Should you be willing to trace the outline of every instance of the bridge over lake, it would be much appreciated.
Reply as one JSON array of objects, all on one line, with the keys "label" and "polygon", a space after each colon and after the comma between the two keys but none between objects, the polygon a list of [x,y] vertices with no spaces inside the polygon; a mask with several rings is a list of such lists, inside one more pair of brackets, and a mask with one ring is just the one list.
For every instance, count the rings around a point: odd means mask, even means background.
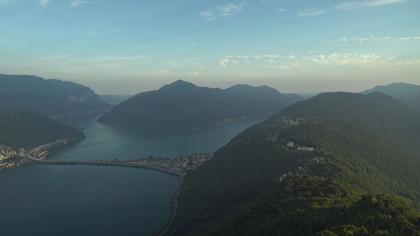
[{"label": "bridge over lake", "polygon": [[173,159],[168,158],[156,157],[152,157],[144,159],[136,160],[94,160],[90,161],[68,160],[50,160],[31,158],[26,158],[26,163],[30,164],[47,165],[75,165],[98,166],[109,166],[122,167],[137,168],[153,170],[163,172],[173,176],[180,177],[184,176],[187,172],[196,168],[211,158],[214,155],[206,153],[207,154],[193,154],[186,156]]},{"label": "bridge over lake", "polygon": [[100,160],[94,161],[63,161],[41,160],[31,160],[28,162],[33,164],[52,165],[75,165],[98,166],[105,166],[126,167],[137,168],[154,170],[166,173],[178,177],[182,175],[178,171],[163,167],[160,167],[152,165],[140,163],[136,163],[135,161],[104,161]]}]

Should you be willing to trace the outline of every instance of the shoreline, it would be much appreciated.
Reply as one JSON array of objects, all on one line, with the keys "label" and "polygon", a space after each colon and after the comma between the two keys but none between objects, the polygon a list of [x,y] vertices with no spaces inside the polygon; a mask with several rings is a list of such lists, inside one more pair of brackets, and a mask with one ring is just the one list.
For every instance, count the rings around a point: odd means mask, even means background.
[{"label": "shoreline", "polygon": [[167,219],[162,226],[159,227],[153,235],[163,236],[168,232],[175,219],[178,209],[178,199],[183,187],[184,177],[191,171],[197,168],[214,156],[214,153],[206,153],[190,154],[186,156],[182,156],[175,158],[155,157],[151,156],[147,159],[131,160],[121,160],[117,159],[113,160],[92,160],[88,161],[78,160],[47,160],[48,155],[41,155],[44,153],[39,153],[36,159],[30,155],[27,155],[23,164],[32,165],[42,165],[81,166],[114,167],[134,168],[155,171],[175,177],[178,182],[177,190],[172,194],[170,202],[170,213]]},{"label": "shoreline", "polygon": [[153,236],[163,236],[169,231],[170,227],[175,219],[177,208],[178,210],[178,198],[182,188],[184,175],[177,178],[179,182],[179,185],[177,189],[172,198],[171,203],[171,210],[169,218],[167,222],[157,233],[153,234]]},{"label": "shoreline", "polygon": [[102,121],[99,119],[96,120],[98,123],[112,127],[127,128],[139,128],[152,129],[167,130],[181,132],[193,131],[206,128],[219,127],[225,126],[226,125],[230,125],[242,122],[256,121],[260,122],[266,119],[262,117],[248,117],[243,119],[238,119],[230,121],[220,121],[212,124],[208,124],[186,128],[174,128],[163,126],[157,126],[139,125],[121,124],[119,123]]},{"label": "shoreline", "polygon": [[171,199],[171,208],[169,218],[165,224],[161,228],[157,233],[153,234],[155,236],[163,236],[167,233],[175,218],[178,207],[178,200],[183,184],[183,179],[185,175],[181,175],[164,169],[150,166],[134,164],[126,163],[99,162],[93,161],[94,162],[72,161],[55,161],[41,160],[37,161],[32,159],[27,159],[25,164],[42,165],[57,165],[70,166],[74,165],[85,166],[99,166],[112,167],[131,168],[135,168],[153,171],[155,171],[169,175],[176,178],[179,184],[176,190]]},{"label": "shoreline", "polygon": [[8,148],[13,151],[20,155],[13,157],[8,157],[0,161],[0,164],[9,163],[9,166],[5,167],[0,166],[0,170],[11,169],[18,168],[27,164],[32,161],[44,160],[48,157],[65,149],[70,146],[77,144],[85,138],[85,135],[75,138],[68,138],[60,139],[44,144],[30,148],[14,148],[4,145],[0,145],[0,146]]}]

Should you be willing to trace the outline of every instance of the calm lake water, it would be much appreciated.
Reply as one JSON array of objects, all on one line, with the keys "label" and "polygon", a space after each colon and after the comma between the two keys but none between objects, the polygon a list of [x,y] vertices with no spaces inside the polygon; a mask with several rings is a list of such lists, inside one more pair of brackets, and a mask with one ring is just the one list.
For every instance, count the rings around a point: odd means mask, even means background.
[{"label": "calm lake water", "polygon": [[[0,235],[15,236],[50,236],[133,235],[151,235],[159,230],[167,222],[170,212],[170,200],[178,185],[176,178],[155,171],[116,167],[56,166],[26,166],[12,170],[0,171]],[[117,128],[99,124],[92,119],[87,121],[78,122],[77,126],[83,128],[87,138],[81,142],[48,158],[58,160],[137,159],[145,158],[150,155],[172,157],[193,153],[206,152],[212,152],[223,146],[233,137],[246,128],[258,122],[254,121],[241,122],[225,126],[199,129],[192,131],[175,131],[160,129],[134,128]]]}]

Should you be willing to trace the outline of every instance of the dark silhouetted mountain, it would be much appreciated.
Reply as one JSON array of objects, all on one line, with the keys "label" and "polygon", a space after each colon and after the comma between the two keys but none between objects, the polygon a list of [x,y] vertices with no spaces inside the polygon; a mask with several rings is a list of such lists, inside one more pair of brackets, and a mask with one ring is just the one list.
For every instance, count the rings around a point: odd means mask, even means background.
[{"label": "dark silhouetted mountain", "polygon": [[246,130],[217,152],[213,158],[184,177],[178,200],[178,208],[174,219],[166,235],[373,235],[377,234],[390,235],[418,235],[420,231],[420,219],[412,204],[420,206],[420,158],[418,144],[420,133],[420,115],[392,97],[379,93],[367,95],[347,93],[325,93],[292,105],[264,122]]},{"label": "dark silhouetted mountain", "polygon": [[56,80],[46,80],[35,76],[17,75],[0,75],[0,110],[9,110],[33,112],[50,117],[55,117],[102,112],[109,108],[109,105],[100,100],[96,94],[89,88],[75,83]]},{"label": "dark silhouetted mountain", "polygon": [[100,121],[105,123],[121,125],[131,125],[156,127],[177,128],[182,129],[210,125],[229,120],[236,120],[246,118],[260,118],[267,117],[283,109],[289,105],[303,99],[299,96],[291,94],[282,94],[276,90],[266,86],[258,87],[253,87],[246,85],[237,85],[227,89],[199,87],[187,82],[179,80],[171,84],[163,86],[160,90],[141,93],[123,102],[106,114],[101,117]]},{"label": "dark silhouetted mountain", "polygon": [[368,90],[362,93],[366,94],[374,92],[381,92],[385,94],[389,95],[397,99],[406,104],[412,108],[420,112],[420,85],[409,84],[405,83],[395,83],[384,86],[376,86],[375,88]]},{"label": "dark silhouetted mountain", "polygon": [[16,148],[24,148],[33,147],[46,144],[52,142],[63,139],[76,140],[82,139],[84,136],[82,132],[74,128],[63,125],[53,120],[49,119],[37,114],[25,112],[18,112],[0,111],[0,144]]}]

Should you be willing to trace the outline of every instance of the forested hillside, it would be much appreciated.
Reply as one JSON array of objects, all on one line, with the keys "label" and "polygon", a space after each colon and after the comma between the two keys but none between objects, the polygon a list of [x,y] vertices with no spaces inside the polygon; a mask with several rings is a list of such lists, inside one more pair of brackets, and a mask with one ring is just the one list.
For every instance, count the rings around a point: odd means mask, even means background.
[{"label": "forested hillside", "polygon": [[69,116],[102,112],[108,109],[109,105],[104,102],[89,88],[82,85],[71,82],[56,80],[46,80],[40,77],[23,75],[4,75],[0,74],[0,110],[21,111],[31,112],[41,114],[50,117],[56,117]]},{"label": "forested hillside", "polygon": [[381,94],[364,95],[347,93],[326,93],[293,105],[266,121],[245,131],[216,153],[213,159],[185,177],[179,198],[179,207],[175,218],[167,235],[344,235],[346,231],[354,233],[348,235],[418,235],[420,231],[419,219],[413,204],[420,206],[420,158],[415,144],[419,141],[420,116],[402,103],[388,96]]},{"label": "forested hillside", "polygon": [[246,85],[237,85],[227,89],[199,87],[184,81],[177,81],[158,90],[141,93],[123,102],[101,117],[99,121],[109,124],[135,126],[162,127],[180,129],[193,128],[203,126],[214,125],[218,123],[229,122],[241,119],[258,118],[265,118],[283,109],[294,102],[304,99],[294,94],[282,94],[276,90],[267,86],[257,87],[253,87]]},{"label": "forested hillside", "polygon": [[24,112],[8,112],[2,111],[0,114],[0,145],[4,145],[16,148],[28,148],[46,144],[61,139],[78,140],[84,137],[83,133],[72,127],[65,126],[55,121],[36,114]]}]

